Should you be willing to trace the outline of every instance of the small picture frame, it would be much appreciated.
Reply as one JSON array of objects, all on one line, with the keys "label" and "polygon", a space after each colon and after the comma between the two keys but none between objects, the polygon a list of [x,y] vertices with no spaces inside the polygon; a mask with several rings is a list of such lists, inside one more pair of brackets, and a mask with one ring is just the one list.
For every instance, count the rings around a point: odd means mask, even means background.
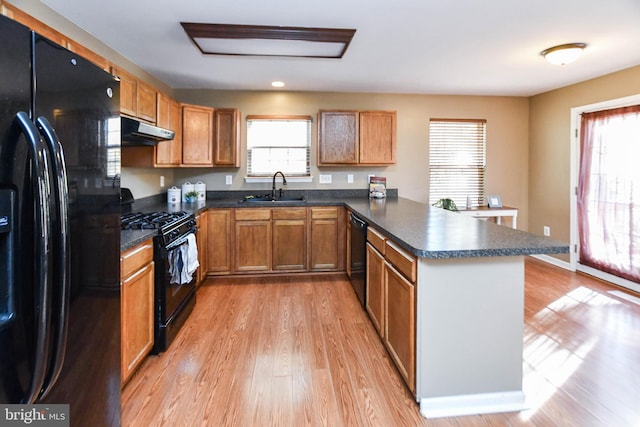
[{"label": "small picture frame", "polygon": [[501,199],[499,195],[489,195],[487,199],[488,199],[488,207],[491,208],[501,208],[502,204]]}]

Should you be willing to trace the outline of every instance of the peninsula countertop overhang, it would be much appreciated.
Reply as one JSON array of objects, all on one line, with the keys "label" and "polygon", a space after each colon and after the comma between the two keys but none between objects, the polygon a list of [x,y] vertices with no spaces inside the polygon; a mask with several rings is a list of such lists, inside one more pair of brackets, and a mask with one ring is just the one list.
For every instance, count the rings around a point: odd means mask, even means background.
[{"label": "peninsula countertop overhang", "polygon": [[498,256],[511,256],[541,254],[553,254],[568,253],[569,245],[555,240],[470,217],[403,198],[374,200],[349,200],[346,204],[358,216],[416,256],[424,258],[456,258]]}]

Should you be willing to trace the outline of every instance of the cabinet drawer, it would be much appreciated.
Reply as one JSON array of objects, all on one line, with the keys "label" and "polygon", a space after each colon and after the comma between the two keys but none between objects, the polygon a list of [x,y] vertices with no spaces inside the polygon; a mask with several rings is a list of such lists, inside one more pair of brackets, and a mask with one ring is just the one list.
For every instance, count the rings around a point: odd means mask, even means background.
[{"label": "cabinet drawer", "polygon": [[121,254],[121,278],[125,278],[137,270],[138,270],[153,260],[153,245],[151,240],[148,240],[133,248]]},{"label": "cabinet drawer", "polygon": [[414,284],[416,280],[417,270],[417,261],[415,257],[402,249],[392,242],[387,240],[385,244],[386,246],[386,260],[390,263],[409,280]]},{"label": "cabinet drawer", "polygon": [[267,220],[271,219],[271,209],[259,209],[247,208],[245,209],[239,209],[235,210],[235,220]]},{"label": "cabinet drawer", "polygon": [[272,217],[274,220],[291,219],[306,219],[306,208],[282,208],[278,209],[272,209]]},{"label": "cabinet drawer", "polygon": [[367,241],[374,247],[383,255],[385,255],[385,244],[386,238],[375,229],[371,227],[367,227]]},{"label": "cabinet drawer", "polygon": [[324,207],[322,208],[311,208],[311,215],[312,219],[338,219],[338,207]]}]

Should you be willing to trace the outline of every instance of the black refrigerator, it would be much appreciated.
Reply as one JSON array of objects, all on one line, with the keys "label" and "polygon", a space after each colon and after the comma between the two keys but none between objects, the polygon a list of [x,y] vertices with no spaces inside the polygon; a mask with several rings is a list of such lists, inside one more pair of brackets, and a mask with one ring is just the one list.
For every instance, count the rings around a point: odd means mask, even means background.
[{"label": "black refrigerator", "polygon": [[120,214],[120,140],[119,83],[108,73],[84,59],[7,18],[0,16],[0,162],[0,404],[70,404],[69,420],[72,426],[115,426],[120,424]]}]

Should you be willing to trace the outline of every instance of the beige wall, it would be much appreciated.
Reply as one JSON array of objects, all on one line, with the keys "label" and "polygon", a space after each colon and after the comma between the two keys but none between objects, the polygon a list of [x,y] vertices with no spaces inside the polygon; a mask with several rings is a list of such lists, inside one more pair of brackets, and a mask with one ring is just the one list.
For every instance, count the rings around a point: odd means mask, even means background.
[{"label": "beige wall", "polygon": [[[211,190],[246,189],[260,191],[270,188],[270,184],[246,184],[243,179],[246,173],[246,114],[302,114],[313,116],[311,172],[314,177],[314,183],[289,183],[288,188],[366,188],[367,175],[371,173],[387,177],[389,188],[398,188],[400,196],[426,203],[428,199],[428,118],[487,118],[487,193],[501,195],[504,204],[520,207],[522,215],[518,227],[526,230],[527,219],[528,183],[528,98],[518,97],[450,96],[303,92],[283,92],[277,91],[255,92],[196,90],[176,90],[176,97],[183,102],[220,107],[235,107],[240,109],[242,116],[242,165],[240,169],[183,169],[174,171],[176,186],[188,180],[203,180]],[[358,168],[354,167],[316,168],[316,117],[319,109],[372,109],[397,111],[397,164],[387,167]],[[332,185],[318,183],[318,173],[332,175]],[[224,185],[225,175],[233,175],[233,186]],[[347,173],[354,173],[354,184],[347,184]]]},{"label": "beige wall", "polygon": [[[570,195],[571,113],[571,109],[590,104],[624,97],[640,93],[640,65],[629,69],[534,96],[530,98],[530,128],[529,143],[530,147],[529,180],[529,231],[541,235],[544,224],[551,227],[551,237],[563,241],[570,242]],[[569,260],[567,255],[562,259]]]}]

